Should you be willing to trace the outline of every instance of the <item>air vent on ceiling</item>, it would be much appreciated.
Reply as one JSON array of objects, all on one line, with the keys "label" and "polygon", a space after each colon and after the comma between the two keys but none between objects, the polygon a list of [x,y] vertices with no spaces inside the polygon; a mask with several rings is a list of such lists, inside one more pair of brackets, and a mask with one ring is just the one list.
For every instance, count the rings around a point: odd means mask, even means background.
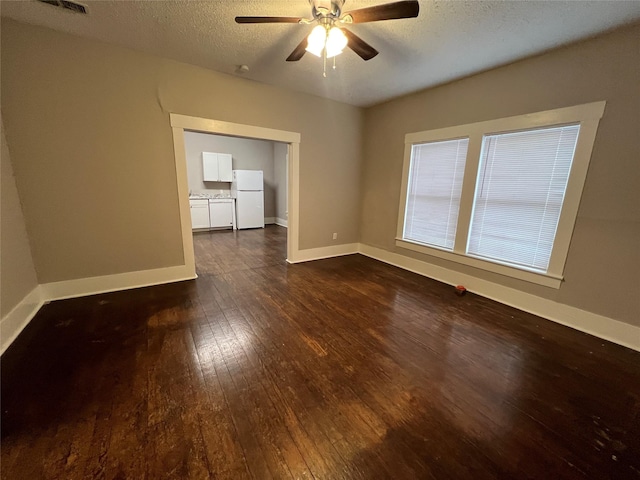
[{"label": "air vent on ceiling", "polygon": [[85,14],[87,13],[87,8],[82,4],[67,0],[39,0],[37,1],[51,5],[73,11],[74,12]]}]

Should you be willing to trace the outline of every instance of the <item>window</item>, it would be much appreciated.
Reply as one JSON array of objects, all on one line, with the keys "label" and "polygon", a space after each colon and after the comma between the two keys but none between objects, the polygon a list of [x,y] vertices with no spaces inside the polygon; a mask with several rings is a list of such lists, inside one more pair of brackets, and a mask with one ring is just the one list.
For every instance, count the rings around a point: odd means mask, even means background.
[{"label": "window", "polygon": [[446,141],[412,145],[411,168],[409,182],[409,193],[407,197],[407,213],[404,231],[404,238],[430,245],[452,250],[454,244],[462,183],[468,143],[468,139]]},{"label": "window", "polygon": [[440,257],[555,288],[559,288],[597,127],[604,110],[604,101],[590,104],[527,115],[406,135],[405,163],[397,242],[398,246]]},{"label": "window", "polygon": [[486,136],[483,141],[467,252],[472,255],[546,271],[548,266],[579,130],[579,125]]}]

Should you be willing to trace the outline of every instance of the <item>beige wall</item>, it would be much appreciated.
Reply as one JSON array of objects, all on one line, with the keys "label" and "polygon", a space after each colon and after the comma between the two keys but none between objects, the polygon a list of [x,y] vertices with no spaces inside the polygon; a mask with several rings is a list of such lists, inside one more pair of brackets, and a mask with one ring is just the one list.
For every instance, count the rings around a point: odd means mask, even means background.
[{"label": "beige wall", "polygon": [[41,283],[165,267],[183,263],[176,181],[169,112],[301,133],[300,160],[300,249],[333,245],[331,233],[339,230],[342,243],[357,242],[361,156],[362,110],[314,96],[300,94],[113,46],[2,19],[2,108],[19,190],[23,201],[36,269]]},{"label": "beige wall", "polygon": [[1,139],[0,162],[1,166],[0,176],[1,180],[0,237],[0,318],[4,317],[34,289],[38,283],[35,271],[21,207],[19,199],[9,153],[5,138],[4,125],[0,123]]},{"label": "beige wall", "polygon": [[[640,26],[634,26],[602,37],[370,108],[365,113],[365,160],[362,179],[363,201],[361,220],[361,242],[463,272],[565,304],[640,326],[640,248],[640,107]],[[397,223],[405,134],[420,131],[575,105],[600,100],[607,100],[605,114],[600,124],[565,271],[565,281],[559,290],[533,285],[398,248],[394,244]]]}]

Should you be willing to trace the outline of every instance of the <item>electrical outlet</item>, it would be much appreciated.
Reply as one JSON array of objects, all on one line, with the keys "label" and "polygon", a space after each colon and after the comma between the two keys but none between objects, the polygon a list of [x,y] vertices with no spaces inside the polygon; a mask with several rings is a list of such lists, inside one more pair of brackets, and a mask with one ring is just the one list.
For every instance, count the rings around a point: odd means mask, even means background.
[{"label": "electrical outlet", "polygon": [[333,235],[333,240],[336,240],[338,238],[338,234],[334,232]]}]

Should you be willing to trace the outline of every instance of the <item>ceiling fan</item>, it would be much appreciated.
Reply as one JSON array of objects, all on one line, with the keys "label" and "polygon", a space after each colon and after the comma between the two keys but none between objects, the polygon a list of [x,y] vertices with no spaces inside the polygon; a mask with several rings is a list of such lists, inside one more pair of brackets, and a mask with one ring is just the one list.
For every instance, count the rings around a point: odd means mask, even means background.
[{"label": "ceiling fan", "polygon": [[335,57],[347,46],[351,49],[365,61],[374,58],[379,52],[366,42],[346,28],[345,25],[378,21],[418,17],[419,5],[417,0],[399,1],[355,10],[342,14],[342,10],[345,0],[310,0],[313,18],[309,19],[294,17],[260,16],[236,16],[235,21],[240,24],[281,23],[295,23],[307,25],[317,23],[309,36],[303,39],[286,60],[291,62],[300,60],[307,51],[317,56],[327,58]]}]

